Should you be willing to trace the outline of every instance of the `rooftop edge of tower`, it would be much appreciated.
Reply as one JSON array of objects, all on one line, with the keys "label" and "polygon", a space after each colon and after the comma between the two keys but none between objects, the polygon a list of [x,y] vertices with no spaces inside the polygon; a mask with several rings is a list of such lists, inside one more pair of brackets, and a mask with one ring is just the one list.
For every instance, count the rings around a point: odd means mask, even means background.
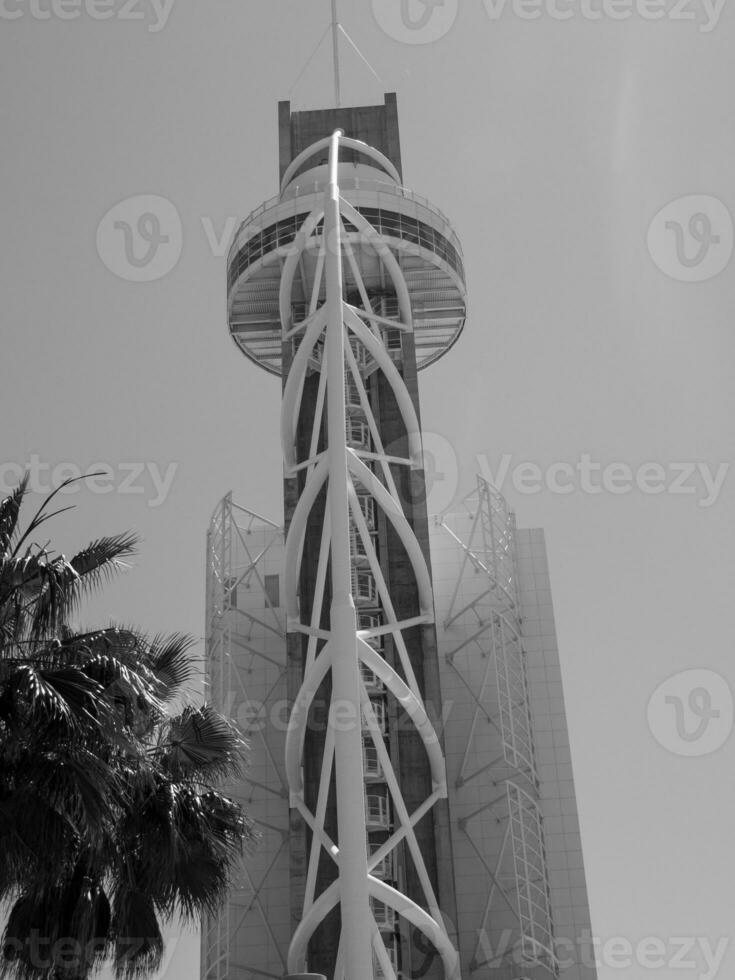
[{"label": "rooftop edge of tower", "polygon": [[[343,130],[345,136],[364,142],[381,152],[396,168],[402,180],[402,169],[396,93],[386,93],[383,105],[340,107],[292,112],[290,101],[280,101],[278,106],[279,150],[280,181],[282,180],[288,166],[300,153],[321,139],[329,136],[338,128]],[[342,159],[349,161],[351,156],[345,152]]]},{"label": "rooftop edge of tower", "polygon": [[[384,105],[319,109],[292,113],[289,101],[278,103],[280,193],[253,210],[235,232],[227,257],[227,300],[230,335],[244,355],[272,374],[282,375],[283,345],[287,337],[296,345],[299,326],[324,297],[323,264],[319,257],[323,231],[318,217],[329,179],[327,163],[330,139],[335,130],[341,130],[338,170],[341,206],[345,207],[344,228],[351,258],[343,270],[346,297],[359,297],[358,306],[379,296],[381,306],[370,311],[382,318],[380,333],[395,362],[407,355],[420,371],[450,350],[463,330],[466,316],[466,286],[461,244],[449,219],[434,204],[402,184],[396,94],[387,92]],[[385,284],[387,257],[408,295],[409,317],[405,317],[413,341],[405,346],[401,340],[397,294]],[[298,268],[289,272],[290,305],[280,286],[284,263],[296,249],[299,253]],[[310,216],[315,216],[304,241],[298,237]]]}]

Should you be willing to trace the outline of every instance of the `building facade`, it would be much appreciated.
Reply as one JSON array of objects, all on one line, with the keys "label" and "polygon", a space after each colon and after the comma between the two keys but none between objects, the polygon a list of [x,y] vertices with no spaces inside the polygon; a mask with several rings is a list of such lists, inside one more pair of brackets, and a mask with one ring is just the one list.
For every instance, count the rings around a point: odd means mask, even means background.
[{"label": "building facade", "polygon": [[[228,257],[228,310],[232,339],[249,359],[282,378],[282,440],[285,462],[283,524],[266,521],[225,497],[214,514],[208,537],[207,665],[211,699],[240,725],[252,744],[246,778],[228,787],[258,824],[262,841],[244,863],[226,910],[202,924],[202,976],[207,980],[248,980],[310,970],[331,977],[518,980],[563,975],[572,980],[593,980],[578,951],[589,921],[550,593],[541,532],[518,532],[502,498],[482,479],[457,515],[427,516],[417,374],[452,347],[464,327],[466,295],[461,247],[449,221],[436,207],[403,186],[395,95],[382,105],[292,113],[287,102],[279,105],[280,194],[251,213],[238,231]],[[364,926],[371,962],[368,969],[349,961]],[[352,647],[338,631],[339,601],[352,610]],[[355,664],[355,701],[342,697],[345,662]],[[338,497],[344,489],[344,566],[340,566]]]}]

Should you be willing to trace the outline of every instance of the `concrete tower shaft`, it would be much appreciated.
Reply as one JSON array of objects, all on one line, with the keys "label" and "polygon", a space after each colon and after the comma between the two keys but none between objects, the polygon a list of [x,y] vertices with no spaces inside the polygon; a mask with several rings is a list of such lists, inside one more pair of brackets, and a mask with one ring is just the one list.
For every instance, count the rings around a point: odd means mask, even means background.
[{"label": "concrete tower shaft", "polygon": [[427,520],[417,372],[444,354],[463,330],[465,287],[460,244],[447,218],[431,204],[403,186],[395,95],[383,105],[292,113],[287,102],[279,106],[280,192],[250,215],[236,233],[228,258],[228,314],[231,336],[246,357],[282,379],[281,437],[285,466],[283,528],[224,498],[213,516],[208,542],[207,673],[214,702],[241,723],[251,742],[251,767],[228,791],[244,805],[262,832],[261,846],[244,863],[225,910],[203,923],[203,980],[256,980],[309,970],[336,980],[430,979],[551,980],[595,980],[594,968],[558,959],[559,935],[579,944],[590,929],[558,659],[542,531],[519,531],[503,498],[481,478],[457,514]]},{"label": "concrete tower shaft", "polygon": [[[255,211],[241,226],[231,248],[228,267],[228,303],[232,336],[246,355],[283,379],[282,441],[286,467],[286,553],[284,587],[288,616],[289,693],[295,705],[286,737],[286,770],[292,806],[302,819],[291,826],[292,913],[297,924],[288,958],[289,970],[316,969],[334,976],[395,976],[419,933],[439,957],[427,974],[430,980],[458,976],[458,957],[443,920],[455,921],[444,756],[429,714],[440,705],[416,376],[417,368],[436,359],[455,341],[465,321],[465,286],[459,241],[446,218],[426,201],[401,186],[400,155],[394,96],[383,106],[293,114],[280,106],[281,184],[279,196]],[[324,131],[339,123],[375,140],[389,154],[337,129],[333,136]],[[352,712],[353,723],[340,726],[335,712]],[[327,729],[315,722],[326,705]]]}]

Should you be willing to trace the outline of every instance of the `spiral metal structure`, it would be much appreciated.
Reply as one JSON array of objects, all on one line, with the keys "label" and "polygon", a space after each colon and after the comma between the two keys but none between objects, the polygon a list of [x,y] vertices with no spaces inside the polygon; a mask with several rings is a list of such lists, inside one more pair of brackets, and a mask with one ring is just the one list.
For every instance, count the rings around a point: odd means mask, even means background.
[{"label": "spiral metal structure", "polygon": [[[514,518],[498,493],[481,478],[463,513],[442,516],[429,531],[416,373],[450,350],[465,326],[466,294],[461,246],[447,218],[428,201],[402,185],[395,95],[386,94],[385,105],[291,113],[288,102],[279,105],[280,192],[249,215],[235,233],[227,261],[227,316],[233,342],[252,362],[283,379],[280,429],[284,463],[284,529],[224,499],[214,516],[209,538],[208,678],[216,703],[242,724],[251,741],[251,767],[233,790],[261,830],[261,846],[234,883],[227,909],[207,919],[203,929],[203,975],[209,980],[240,980],[320,973],[334,980],[461,979],[491,972],[497,980],[544,980],[558,976],[552,912],[559,906],[580,931],[589,927],[579,841],[570,822],[576,813],[548,587],[536,571],[544,545],[522,531],[519,566]],[[571,980],[594,980],[594,972],[579,968]],[[435,596],[428,561],[430,540],[437,590]]]},{"label": "spiral metal structure", "polygon": [[[306,480],[292,518],[286,543],[285,590],[289,630],[305,634],[309,641],[303,678],[286,734],[286,769],[291,801],[312,832],[303,915],[290,945],[288,969],[305,970],[308,944],[317,927],[339,903],[342,929],[334,977],[396,978],[395,949],[382,936],[400,915],[426,935],[441,956],[447,980],[458,978],[458,957],[442,922],[438,903],[413,827],[447,791],[444,760],[439,739],[428,716],[404,641],[404,630],[434,620],[430,574],[421,548],[405,515],[391,466],[421,467],[420,426],[410,394],[384,342],[381,327],[411,332],[413,320],[409,292],[398,261],[376,230],[339,192],[337,181],[339,147],[354,147],[388,169],[391,164],[373,149],[336,133],[330,141],[330,179],[324,196],[303,221],[281,271],[279,303],[283,335],[297,345],[283,391],[281,431],[287,476],[306,470]],[[408,811],[391,758],[385,720],[388,697],[398,703],[422,739],[431,773],[432,793],[414,812]],[[377,511],[384,513],[408,556],[419,594],[419,615],[403,621],[396,613],[380,563],[373,530]],[[305,800],[301,768],[310,707],[326,675],[331,673],[331,699],[318,797],[312,809]],[[393,392],[405,431],[408,453],[402,457],[387,452],[371,405],[366,373],[381,370]],[[323,490],[326,500],[314,596],[308,620],[301,616],[298,596],[304,538],[310,513]],[[355,256],[355,245],[379,258],[398,305],[398,316],[389,321],[374,309]],[[398,845],[406,843],[423,889],[423,907],[375,872],[388,866]],[[317,363],[320,377],[308,454],[302,459],[295,452],[306,374]],[[305,319],[293,322],[295,276],[309,252],[317,257]],[[316,872],[323,851],[335,862],[338,877],[320,894],[316,895]],[[328,837],[324,817],[332,778],[336,789],[339,842]],[[350,267],[362,303],[352,305],[343,298],[342,265]],[[381,654],[382,637],[391,635],[401,670],[397,670]],[[370,824],[392,829],[380,847],[370,848]],[[332,598],[328,630],[321,627],[326,581]],[[380,608],[380,621],[357,620],[362,607]],[[387,789],[382,793],[370,792],[370,775],[378,772]],[[320,436],[326,421],[329,445],[320,450]]]}]

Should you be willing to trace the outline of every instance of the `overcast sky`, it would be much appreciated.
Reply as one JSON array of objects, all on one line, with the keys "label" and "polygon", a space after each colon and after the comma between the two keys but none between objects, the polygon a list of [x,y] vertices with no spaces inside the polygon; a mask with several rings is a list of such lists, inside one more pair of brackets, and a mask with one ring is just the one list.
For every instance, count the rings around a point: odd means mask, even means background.
[{"label": "overcast sky", "polygon": [[[434,499],[442,508],[471,488],[474,471],[506,474],[502,487],[523,525],[546,529],[594,932],[603,940],[658,938],[666,951],[653,971],[638,953],[608,957],[600,978],[711,977],[696,950],[676,961],[677,936],[716,944],[733,931],[735,738],[731,737],[735,526],[732,461],[735,267],[731,259],[735,145],[732,102],[735,11],[704,0],[464,1],[425,11],[419,0],[408,1],[406,27],[397,0],[344,1],[341,18],[382,82],[343,44],[344,102],[381,103],[384,91],[398,91],[405,182],[450,215],[464,246],[471,309],[464,335],[448,356],[422,374],[422,418],[441,470]],[[54,540],[66,550],[100,533],[135,527],[145,539],[135,567],[96,603],[89,617],[136,621],[153,630],[204,631],[204,533],[216,501],[231,488],[241,503],[280,521],[279,383],[238,354],[226,331],[224,251],[233,222],[277,191],[277,101],[291,97],[295,110],[331,104],[331,66],[327,42],[293,86],[329,21],[328,0],[173,0],[54,0],[6,0],[0,7],[2,258],[2,491],[15,482],[17,468],[31,464],[37,487],[102,462],[112,477],[69,498],[78,508],[58,522]],[[169,976],[190,980],[199,975],[195,938],[179,941]],[[718,969],[724,979],[735,968],[735,941]]]}]

